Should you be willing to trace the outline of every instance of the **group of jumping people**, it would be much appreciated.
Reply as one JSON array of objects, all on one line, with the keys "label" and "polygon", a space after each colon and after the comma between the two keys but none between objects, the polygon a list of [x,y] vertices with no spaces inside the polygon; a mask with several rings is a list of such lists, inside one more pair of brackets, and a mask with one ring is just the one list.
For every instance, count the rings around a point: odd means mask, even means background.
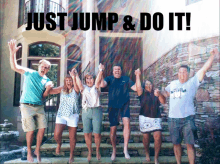
[{"label": "group of jumping people", "polygon": [[[82,113],[83,131],[88,149],[88,162],[92,157],[92,133],[94,133],[94,138],[96,146],[96,156],[97,160],[101,159],[100,149],[103,113],[100,101],[100,88],[104,88],[108,86],[108,114],[110,125],[110,138],[113,150],[112,149],[111,160],[115,161],[116,155],[116,133],[121,117],[123,124],[124,147],[123,151],[126,159],[130,159],[128,148],[130,133],[130,99],[129,92],[132,90],[136,92],[140,101],[139,124],[140,130],[143,135],[143,143],[146,154],[146,161],[150,161],[149,147],[150,141],[150,134],[153,133],[155,154],[154,161],[157,164],[162,141],[161,142],[162,121],[160,109],[160,104],[165,104],[169,96],[169,107],[168,124],[171,140],[173,144],[175,157],[178,164],[181,164],[181,145],[183,137],[186,145],[189,162],[191,164],[195,163],[195,151],[194,144],[196,139],[195,110],[193,101],[197,91],[207,71],[211,66],[215,57],[219,54],[218,49],[213,49],[209,58],[203,66],[193,77],[189,78],[190,68],[186,65],[180,65],[178,72],[178,79],[173,81],[162,91],[154,87],[152,82],[147,80],[141,85],[141,73],[140,68],[134,71],[136,78],[135,84],[128,76],[122,76],[122,66],[117,64],[113,65],[113,75],[103,78],[104,65],[99,64],[97,77],[91,72],[86,72],[83,83],[74,67],[65,78],[63,86],[55,87],[46,75],[51,66],[50,62],[44,59],[39,61],[38,71],[27,68],[17,65],[16,58],[16,53],[20,47],[16,47],[16,40],[13,39],[8,43],[10,52],[10,63],[12,70],[24,75],[23,91],[20,101],[20,108],[22,119],[22,129],[26,132],[27,148],[27,159],[30,163],[34,161],[31,149],[34,134],[34,130],[38,129],[36,147],[34,153],[37,157],[38,162],[41,162],[40,149],[45,130],[47,127],[47,121],[42,100],[50,94],[60,94],[60,103],[56,118],[56,123],[54,133],[54,137],[57,143],[56,154],[60,154],[62,142],[62,134],[65,127],[68,126],[70,143],[70,154],[69,163],[74,162],[74,151],[76,143],[77,128],[79,120],[79,114]],[[80,93],[82,96],[82,112],[80,110],[79,101]]]}]

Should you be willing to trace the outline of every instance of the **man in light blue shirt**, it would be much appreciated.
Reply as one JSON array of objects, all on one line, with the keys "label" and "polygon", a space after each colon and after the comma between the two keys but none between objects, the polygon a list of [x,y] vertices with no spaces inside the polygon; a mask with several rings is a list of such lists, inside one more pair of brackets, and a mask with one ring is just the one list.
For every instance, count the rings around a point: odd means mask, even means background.
[{"label": "man in light blue shirt", "polygon": [[10,53],[10,63],[11,69],[23,75],[24,75],[24,79],[23,92],[20,101],[21,105],[20,107],[22,119],[22,127],[25,133],[26,132],[27,150],[27,159],[30,163],[34,161],[31,150],[31,147],[34,135],[34,130],[38,129],[37,140],[36,148],[34,153],[37,157],[38,162],[41,162],[40,151],[40,145],[41,145],[45,130],[46,127],[47,129],[47,123],[43,104],[42,100],[46,92],[50,92],[48,91],[53,87],[53,83],[50,80],[46,75],[50,68],[50,62],[46,60],[40,60],[39,63],[38,71],[37,71],[17,65],[16,58],[16,53],[20,47],[16,47],[16,42],[15,40],[11,40],[8,44]]}]

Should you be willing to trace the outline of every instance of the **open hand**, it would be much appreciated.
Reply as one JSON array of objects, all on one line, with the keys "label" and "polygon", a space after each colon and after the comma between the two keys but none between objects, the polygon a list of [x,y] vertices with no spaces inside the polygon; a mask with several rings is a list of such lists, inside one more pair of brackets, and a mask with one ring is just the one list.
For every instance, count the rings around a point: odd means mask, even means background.
[{"label": "open hand", "polygon": [[22,46],[18,46],[17,48],[16,44],[16,40],[14,39],[13,39],[8,42],[9,50],[11,55],[15,54],[21,47]]}]

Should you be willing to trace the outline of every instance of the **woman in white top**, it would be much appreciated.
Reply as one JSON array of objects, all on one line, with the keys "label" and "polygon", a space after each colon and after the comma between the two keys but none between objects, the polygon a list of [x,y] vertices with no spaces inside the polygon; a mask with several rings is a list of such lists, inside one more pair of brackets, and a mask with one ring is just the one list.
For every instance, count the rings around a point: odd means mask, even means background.
[{"label": "woman in white top", "polygon": [[[96,157],[99,161],[101,157],[99,149],[100,147],[101,138],[102,118],[102,109],[100,105],[100,99],[99,101],[100,92],[99,88],[100,90],[99,84],[100,86],[100,81],[97,81],[98,77],[95,81],[95,77],[92,73],[88,72],[85,76],[85,84],[87,85],[83,85],[77,73],[76,71],[76,82],[82,94],[82,112],[83,130],[87,147],[88,147],[88,158],[87,156],[88,161],[90,161],[92,156],[92,132],[94,133],[94,137],[96,146]],[[99,75],[100,74],[96,75],[99,76]]]},{"label": "woman in white top", "polygon": [[72,71],[68,73],[72,76],[67,75],[64,80],[64,86],[60,86],[56,88],[51,89],[48,94],[61,94],[60,97],[60,103],[59,108],[57,113],[56,122],[54,133],[54,139],[55,139],[57,143],[56,154],[60,155],[60,151],[62,142],[62,134],[65,127],[68,126],[70,143],[70,154],[69,163],[72,163],[74,160],[74,151],[76,143],[76,135],[79,118],[79,106],[78,102],[79,96],[79,88],[77,87],[75,77]]}]

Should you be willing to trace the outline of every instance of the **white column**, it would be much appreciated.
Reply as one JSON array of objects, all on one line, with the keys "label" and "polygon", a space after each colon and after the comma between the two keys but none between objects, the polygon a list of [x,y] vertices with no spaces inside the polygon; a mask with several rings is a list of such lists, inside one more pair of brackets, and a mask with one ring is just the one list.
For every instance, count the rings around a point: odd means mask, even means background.
[{"label": "white column", "polygon": [[89,62],[90,60],[90,69],[93,73],[95,70],[95,41],[95,32],[96,31],[92,30],[92,12],[95,12],[95,0],[87,0],[87,4],[86,2],[87,7],[86,12],[90,13],[90,29],[86,31],[86,49],[85,58],[84,62],[85,60],[85,64],[86,66]]}]

